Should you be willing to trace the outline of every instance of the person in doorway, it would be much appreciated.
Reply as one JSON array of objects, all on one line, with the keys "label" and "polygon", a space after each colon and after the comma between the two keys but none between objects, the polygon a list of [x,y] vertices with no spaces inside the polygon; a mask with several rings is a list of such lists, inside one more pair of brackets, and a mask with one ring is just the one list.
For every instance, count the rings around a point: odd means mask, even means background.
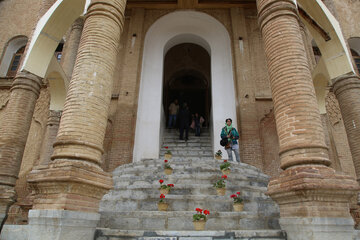
[{"label": "person in doorway", "polygon": [[200,117],[198,113],[195,113],[194,119],[195,125],[195,136],[200,136]]},{"label": "person in doorway", "polygon": [[239,138],[239,134],[236,129],[232,125],[232,120],[233,119],[229,118],[225,120],[226,123],[224,128],[223,126],[221,133],[221,137],[222,139],[226,138],[228,139],[228,143],[225,147],[225,151],[226,150],[228,155],[229,161],[233,161],[232,154],[233,151],[235,153],[236,161],[240,163],[239,146],[238,141],[237,141]]},{"label": "person in doorway", "polygon": [[184,140],[183,135],[185,129],[185,140],[188,140],[189,124],[190,118],[190,114],[189,107],[188,107],[186,102],[184,102],[182,107],[179,112],[179,116],[180,134],[180,140]]},{"label": "person in doorway", "polygon": [[179,107],[178,100],[176,99],[171,103],[169,107],[169,115],[168,128],[170,129],[176,126],[176,122],[178,113],[179,111]]}]

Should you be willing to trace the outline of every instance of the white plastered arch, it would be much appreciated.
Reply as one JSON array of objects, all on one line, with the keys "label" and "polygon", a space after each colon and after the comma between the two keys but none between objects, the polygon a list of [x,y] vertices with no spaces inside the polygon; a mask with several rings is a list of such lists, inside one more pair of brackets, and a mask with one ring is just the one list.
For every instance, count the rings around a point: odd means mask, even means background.
[{"label": "white plastered arch", "polygon": [[345,74],[355,73],[352,63],[351,56],[347,49],[345,40],[341,31],[340,25],[336,19],[327,8],[324,3],[320,0],[311,1],[307,0],[297,0],[297,3],[320,25],[326,33],[328,33],[331,39],[326,42],[321,35],[313,26],[303,19],[302,20],[309,30],[314,38],[314,39],[322,54],[322,58],[328,73],[330,80],[334,79]]},{"label": "white plastered arch", "polygon": [[89,0],[57,0],[47,12],[39,21],[32,37],[29,48],[25,57],[21,70],[25,70],[43,78],[45,75],[50,62],[55,50],[68,29],[74,21],[84,13],[84,9],[88,4]]},{"label": "white plastered arch", "polygon": [[229,34],[224,26],[214,18],[204,13],[193,11],[177,11],[168,14],[157,20],[150,28],[145,36],[142,67],[139,95],[133,161],[139,161],[142,159],[151,159],[158,158],[162,136],[161,132],[163,127],[165,118],[162,103],[163,75],[164,57],[167,50],[176,45],[182,43],[192,43],[197,44],[203,47],[209,52],[211,60],[211,93],[212,97],[211,122],[213,145],[213,149],[222,149],[219,144],[220,136],[220,132],[225,123],[225,118],[231,117],[236,128],[237,121],[236,114],[234,82],[231,49],[231,43]]}]

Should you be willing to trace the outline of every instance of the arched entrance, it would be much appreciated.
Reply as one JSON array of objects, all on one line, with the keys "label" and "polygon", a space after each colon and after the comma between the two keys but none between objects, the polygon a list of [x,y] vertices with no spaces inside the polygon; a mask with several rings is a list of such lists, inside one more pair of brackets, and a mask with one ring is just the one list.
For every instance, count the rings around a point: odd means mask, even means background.
[{"label": "arched entrance", "polygon": [[210,66],[210,55],[205,49],[198,45],[190,43],[184,43],[175,46],[170,49],[165,56],[164,60],[163,103],[166,116],[168,116],[168,105],[176,99],[179,101],[180,105],[185,101],[188,105],[192,114],[197,113],[206,119],[210,119],[211,95],[210,82],[211,84],[210,73],[211,75]]},{"label": "arched entrance", "polygon": [[[237,121],[236,114],[236,103],[234,86],[233,71],[230,36],[227,30],[219,21],[207,14],[195,11],[177,11],[168,14],[157,20],[150,28],[145,36],[141,77],[138,105],[133,161],[139,161],[142,159],[153,159],[159,157],[160,143],[162,137],[162,133],[165,128],[166,116],[163,105],[164,69],[164,59],[167,53],[175,46],[186,43],[194,44],[202,47],[209,55],[211,60],[210,65],[209,82],[211,97],[209,114],[210,130],[212,138],[213,149],[221,149],[220,142],[219,132],[224,124],[224,119],[228,117],[232,118],[235,126]],[[179,74],[185,77],[187,76],[201,76],[193,71],[191,75],[183,74]],[[182,80],[186,82],[190,80]],[[204,76],[198,78],[204,78]]]}]

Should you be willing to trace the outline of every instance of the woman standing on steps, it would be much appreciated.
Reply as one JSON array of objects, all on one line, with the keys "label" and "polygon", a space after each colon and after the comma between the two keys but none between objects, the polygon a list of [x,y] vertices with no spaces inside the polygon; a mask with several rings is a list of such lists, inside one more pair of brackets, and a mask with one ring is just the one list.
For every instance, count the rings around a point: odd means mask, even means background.
[{"label": "woman standing on steps", "polygon": [[228,144],[224,147],[227,152],[229,160],[229,161],[233,161],[232,156],[232,151],[234,151],[236,157],[236,161],[240,163],[239,146],[238,144],[239,134],[236,129],[237,128],[232,127],[232,120],[233,119],[229,118],[225,120],[226,123],[224,128],[223,126],[221,133],[221,139],[228,138]]}]

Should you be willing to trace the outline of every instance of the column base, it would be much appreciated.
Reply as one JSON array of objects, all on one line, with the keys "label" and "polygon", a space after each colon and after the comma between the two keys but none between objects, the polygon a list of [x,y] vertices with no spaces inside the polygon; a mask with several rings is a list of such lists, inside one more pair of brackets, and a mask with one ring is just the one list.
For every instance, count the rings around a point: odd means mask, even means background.
[{"label": "column base", "polygon": [[100,214],[96,213],[74,211],[60,210],[29,210],[29,240],[72,240],[76,239],[81,240],[93,239],[97,224],[100,218]]},{"label": "column base", "polygon": [[354,221],[350,218],[323,218],[319,217],[309,218],[302,218],[280,218],[280,225],[282,230],[286,231],[288,240],[324,240],[355,239],[356,232],[354,229]]}]

